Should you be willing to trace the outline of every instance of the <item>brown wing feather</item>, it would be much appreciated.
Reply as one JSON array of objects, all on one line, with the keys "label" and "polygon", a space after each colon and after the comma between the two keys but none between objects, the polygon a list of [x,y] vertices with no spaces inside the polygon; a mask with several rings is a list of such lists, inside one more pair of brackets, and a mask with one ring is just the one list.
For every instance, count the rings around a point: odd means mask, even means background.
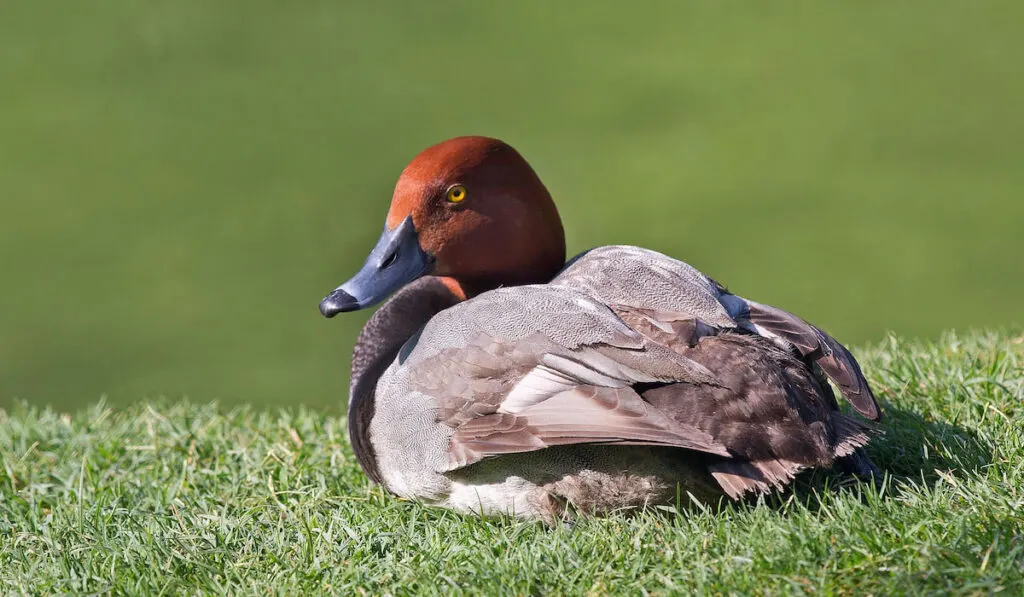
[{"label": "brown wing feather", "polygon": [[413,389],[436,400],[437,421],[454,429],[445,470],[454,470],[495,455],[532,451],[555,445],[602,443],[672,446],[725,456],[730,453],[706,433],[667,417],[642,399],[630,385],[637,383],[665,383],[691,379],[698,386],[717,381],[701,366],[667,348],[636,337],[637,348],[622,348],[607,344],[597,344],[568,349],[539,334],[510,343],[481,334],[462,347],[446,349],[416,364],[410,374]]},{"label": "brown wing feather", "polygon": [[708,434],[692,426],[676,422],[642,400],[634,390],[627,386],[615,388],[590,386],[581,386],[562,392],[514,414],[499,412],[475,418],[458,427],[451,440],[449,452],[449,470],[460,468],[491,456],[510,453],[527,452],[553,446],[576,444],[617,444],[665,446],[682,448],[728,457],[730,453]]},{"label": "brown wing feather", "polygon": [[700,338],[718,333],[718,329],[688,314],[623,305],[609,305],[613,312],[626,324],[649,339],[679,352],[696,345]]},{"label": "brown wing feather", "polygon": [[644,390],[642,396],[668,417],[706,432],[729,449],[732,458],[708,458],[708,468],[727,495],[737,497],[749,491],[764,492],[786,485],[799,471],[807,468],[831,466],[837,458],[845,457],[867,442],[872,429],[860,421],[845,416],[835,410],[831,391],[804,362],[766,338],[754,335],[725,332],[716,336],[703,338],[685,354],[720,378],[724,387],[714,386],[697,387],[687,384],[666,384]]},{"label": "brown wing feather", "polygon": [[749,307],[749,318],[752,323],[788,341],[799,351],[802,356],[817,363],[828,377],[838,386],[841,392],[858,413],[872,420],[880,420],[881,415],[879,407],[857,361],[844,346],[820,329],[784,310],[747,300]]}]

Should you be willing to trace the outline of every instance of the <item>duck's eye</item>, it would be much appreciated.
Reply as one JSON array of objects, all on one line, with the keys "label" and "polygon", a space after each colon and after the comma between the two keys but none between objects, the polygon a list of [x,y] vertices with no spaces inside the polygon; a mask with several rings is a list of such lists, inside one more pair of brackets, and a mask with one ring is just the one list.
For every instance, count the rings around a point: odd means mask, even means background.
[{"label": "duck's eye", "polygon": [[461,185],[454,185],[447,190],[446,197],[447,201],[451,203],[461,203],[466,198],[467,194],[465,187]]}]

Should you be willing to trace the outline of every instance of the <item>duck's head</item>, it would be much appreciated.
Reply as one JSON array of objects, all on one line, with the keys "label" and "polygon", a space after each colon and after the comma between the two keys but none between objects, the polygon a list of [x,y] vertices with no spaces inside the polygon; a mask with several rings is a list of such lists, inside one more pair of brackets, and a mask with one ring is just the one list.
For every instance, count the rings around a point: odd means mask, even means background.
[{"label": "duck's head", "polygon": [[424,275],[437,275],[458,298],[465,299],[498,286],[548,282],[565,263],[565,236],[558,213],[549,193],[531,167],[513,148],[498,139],[470,136],[451,139],[425,149],[406,166],[396,185],[382,234],[360,271],[321,301],[320,310],[325,317],[374,305],[406,284]]}]

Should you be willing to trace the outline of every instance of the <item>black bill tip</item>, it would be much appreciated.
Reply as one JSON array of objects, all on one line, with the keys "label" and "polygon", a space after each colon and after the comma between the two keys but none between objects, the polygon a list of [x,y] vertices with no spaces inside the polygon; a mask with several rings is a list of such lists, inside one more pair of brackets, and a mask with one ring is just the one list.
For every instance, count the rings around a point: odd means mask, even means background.
[{"label": "black bill tip", "polygon": [[345,291],[340,289],[335,289],[319,303],[319,308],[322,315],[327,318],[331,318],[339,313],[358,310],[360,306],[357,300]]}]

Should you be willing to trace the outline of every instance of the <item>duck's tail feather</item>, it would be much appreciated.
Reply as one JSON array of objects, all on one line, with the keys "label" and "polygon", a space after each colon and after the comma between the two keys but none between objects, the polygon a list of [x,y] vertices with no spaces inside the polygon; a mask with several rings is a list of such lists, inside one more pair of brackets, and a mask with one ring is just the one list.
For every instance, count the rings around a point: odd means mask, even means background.
[{"label": "duck's tail feather", "polygon": [[880,471],[870,458],[864,448],[872,435],[878,435],[884,433],[880,429],[872,425],[867,425],[861,422],[842,415],[837,415],[833,420],[833,428],[835,432],[836,442],[835,446],[836,464],[844,473],[865,479],[881,479],[882,475]]},{"label": "duck's tail feather", "polygon": [[714,478],[726,494],[733,499],[739,499],[749,492],[758,493],[766,493],[774,489],[783,489],[804,467],[797,463],[791,461],[778,459],[766,459],[754,461],[724,460],[717,460],[709,464],[708,468]]},{"label": "duck's tail feather", "polygon": [[838,413],[833,413],[832,423],[835,435],[834,453],[837,458],[848,456],[868,443],[871,435],[880,433],[875,427],[866,425],[854,419]]},{"label": "duck's tail feather", "polygon": [[[808,466],[784,458],[746,460],[715,459],[708,464],[708,470],[729,498],[738,499],[748,493],[763,493],[784,488],[801,471]],[[875,428],[835,412],[831,421],[835,439],[832,450],[837,465],[846,473],[865,478],[880,477],[880,473],[863,449],[872,435],[878,432]]]},{"label": "duck's tail feather", "polygon": [[881,418],[879,406],[856,360],[844,346],[820,329],[784,310],[745,299],[749,309],[749,320],[762,335],[780,338],[792,344],[803,357],[817,363],[825,374],[838,386],[841,392],[857,412],[869,419],[877,421]]}]

